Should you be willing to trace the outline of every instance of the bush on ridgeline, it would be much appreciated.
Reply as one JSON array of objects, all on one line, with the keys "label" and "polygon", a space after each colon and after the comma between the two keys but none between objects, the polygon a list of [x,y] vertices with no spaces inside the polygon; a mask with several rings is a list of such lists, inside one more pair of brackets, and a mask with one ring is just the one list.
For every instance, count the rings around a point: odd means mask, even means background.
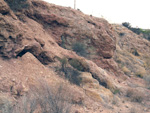
[{"label": "bush on ridgeline", "polygon": [[123,22],[122,25],[135,33],[139,35],[140,34],[142,34],[145,39],[150,40],[150,29],[146,29],[136,28],[132,27],[130,23],[128,22]]},{"label": "bush on ridgeline", "polygon": [[129,22],[123,22],[122,24],[124,27],[131,28],[131,26]]}]

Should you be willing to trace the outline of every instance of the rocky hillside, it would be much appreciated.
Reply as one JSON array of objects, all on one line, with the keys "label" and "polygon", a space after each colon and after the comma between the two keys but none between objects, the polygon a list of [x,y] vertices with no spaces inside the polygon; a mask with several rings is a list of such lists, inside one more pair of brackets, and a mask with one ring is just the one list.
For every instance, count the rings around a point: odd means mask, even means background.
[{"label": "rocky hillside", "polygon": [[150,92],[149,87],[150,78],[149,75],[150,62],[149,55],[150,42],[135,34],[131,31],[124,27],[119,25],[111,25],[106,20],[83,14],[81,11],[75,10],[68,7],[63,7],[37,0],[1,0],[0,3],[0,84],[0,112],[5,113],[75,113],[142,113],[142,112],[146,113],[150,112],[149,103]]}]

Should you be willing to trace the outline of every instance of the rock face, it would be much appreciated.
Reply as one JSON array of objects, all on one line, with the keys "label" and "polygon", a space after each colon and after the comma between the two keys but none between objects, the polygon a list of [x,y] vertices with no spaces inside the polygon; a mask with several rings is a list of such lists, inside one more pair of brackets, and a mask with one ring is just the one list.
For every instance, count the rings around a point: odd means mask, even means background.
[{"label": "rock face", "polygon": [[[11,103],[23,102],[21,100],[31,92],[29,90],[38,88],[43,91],[49,87],[53,87],[55,94],[57,94],[58,84],[62,87],[65,83],[65,88],[70,89],[62,95],[66,95],[68,103],[74,104],[73,105],[71,113],[98,113],[120,112],[120,109],[112,104],[119,100],[120,108],[126,111],[130,111],[129,109],[125,108],[122,102],[126,99],[124,97],[128,88],[131,87],[131,80],[136,84],[141,80],[129,79],[129,77],[124,75],[132,74],[123,71],[118,62],[118,55],[123,55],[123,51],[122,47],[126,50],[130,51],[137,55],[142,55],[138,52],[141,48],[134,44],[134,39],[126,40],[130,38],[126,37],[122,39],[118,34],[125,31],[121,27],[118,32],[119,27],[109,24],[106,20],[83,14],[82,12],[71,8],[58,6],[38,0],[1,0],[0,3],[0,84],[0,98],[5,99],[8,95],[8,102],[10,99],[10,107],[15,106]],[[142,44],[142,50],[146,52],[149,51],[149,42],[141,41],[143,39],[137,38],[137,43]],[[136,62],[141,69],[148,71],[143,67],[144,63],[140,65],[144,60],[137,58]],[[0,112],[6,111],[5,102],[0,102]],[[39,112],[43,109],[37,107],[37,109],[32,111]],[[46,85],[42,88],[41,81],[44,80]],[[127,54],[125,54],[122,62],[126,59]],[[48,100],[45,92],[46,97],[38,97]],[[134,47],[139,49],[136,51],[132,49]],[[124,61],[126,68],[128,69],[126,61]],[[35,97],[34,93],[28,97]],[[144,80],[140,83],[144,86]],[[129,103],[131,109],[133,103]],[[31,103],[27,106],[33,107]],[[146,91],[150,94],[146,89],[141,90]],[[41,105],[35,105],[40,107]],[[141,107],[138,103],[137,105]],[[145,58],[146,56],[141,58]],[[66,101],[66,99],[62,98]]]},{"label": "rock face", "polygon": [[[22,47],[22,48],[26,49],[27,47],[25,48],[24,40],[35,40],[38,44],[39,42],[33,38],[37,38],[39,36],[28,36],[28,34],[35,34],[33,30],[28,33],[29,26],[23,24],[29,23],[29,19],[35,20],[38,24],[42,25],[44,28],[53,38],[60,46],[66,49],[73,50],[78,54],[82,56],[84,56],[91,60],[92,60],[100,66],[104,68],[109,66],[107,66],[109,63],[105,65],[101,65],[103,64],[102,60],[104,59],[108,59],[112,58],[115,48],[115,38],[113,34],[111,25],[105,20],[85,15],[82,12],[73,10],[68,8],[58,7],[54,5],[48,5],[43,2],[39,1],[30,1],[28,4],[28,9],[25,10],[24,8],[20,8],[21,12],[20,13],[15,10],[17,17],[18,15],[18,20],[13,19],[11,23],[8,21],[13,17],[6,15],[5,18],[6,23],[1,23],[2,24],[3,28],[3,33],[1,33],[1,38],[3,41],[2,45],[7,42],[7,50],[4,45],[1,50],[3,56],[6,57],[16,57],[17,55],[15,53],[17,49]],[[15,5],[15,2],[10,2],[6,0],[10,7],[14,10],[11,6]],[[76,44],[79,44],[82,43],[81,48],[74,49],[75,47],[73,46],[79,46]],[[40,46],[36,44],[37,47],[33,47],[32,46],[33,52],[35,48],[40,48]],[[2,11],[1,12],[3,15],[3,10],[8,11],[2,8],[5,6],[1,6]],[[7,33],[8,29],[9,31],[13,30],[13,34],[11,34],[12,32]],[[37,57],[39,53],[34,53],[32,53]],[[1,22],[4,20],[4,17],[1,17]],[[78,49],[82,49],[83,47],[83,51],[76,50]],[[27,51],[32,51],[30,47]],[[39,50],[35,50],[37,51],[39,52]],[[6,9],[10,10],[9,8]],[[24,22],[19,22],[22,21]],[[31,23],[34,24],[36,23]]]}]

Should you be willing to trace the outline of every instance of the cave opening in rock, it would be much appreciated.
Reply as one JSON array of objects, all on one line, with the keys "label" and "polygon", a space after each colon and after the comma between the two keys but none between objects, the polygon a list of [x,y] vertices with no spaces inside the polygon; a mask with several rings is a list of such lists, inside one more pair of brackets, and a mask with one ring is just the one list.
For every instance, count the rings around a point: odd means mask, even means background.
[{"label": "cave opening in rock", "polygon": [[29,49],[23,49],[22,51],[18,53],[16,57],[21,57],[27,53],[28,52],[32,53],[31,52],[31,50]]}]

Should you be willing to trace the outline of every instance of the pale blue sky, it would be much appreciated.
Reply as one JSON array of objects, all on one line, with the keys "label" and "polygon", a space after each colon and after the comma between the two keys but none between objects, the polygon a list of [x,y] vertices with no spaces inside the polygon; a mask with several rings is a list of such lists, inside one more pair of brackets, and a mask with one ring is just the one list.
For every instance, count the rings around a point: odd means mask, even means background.
[{"label": "pale blue sky", "polygon": [[[150,28],[150,0],[76,0],[76,7],[79,9],[83,12],[87,14],[91,14],[98,17],[103,17],[111,23],[119,23],[119,24],[123,22],[127,22],[131,23],[131,25],[135,27],[137,26],[143,28]],[[69,6],[73,8],[74,6],[74,0],[43,0],[45,1],[56,4],[56,5]]]}]

